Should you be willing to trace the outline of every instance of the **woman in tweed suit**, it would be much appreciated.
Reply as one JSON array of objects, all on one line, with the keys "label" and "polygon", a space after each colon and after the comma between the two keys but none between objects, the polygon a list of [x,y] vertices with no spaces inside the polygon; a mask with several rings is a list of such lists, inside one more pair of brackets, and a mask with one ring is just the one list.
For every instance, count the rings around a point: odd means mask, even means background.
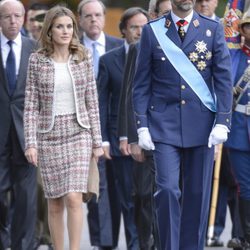
[{"label": "woman in tweed suit", "polygon": [[27,159],[35,165],[40,167],[45,196],[48,200],[48,219],[52,239],[55,249],[62,250],[64,246],[63,236],[64,232],[63,213],[65,204],[68,213],[67,222],[69,237],[70,250],[79,250],[83,219],[82,206],[82,193],[87,193],[87,183],[90,160],[92,156],[98,159],[102,154],[98,104],[96,85],[93,70],[91,54],[80,43],[77,37],[77,30],[75,17],[69,9],[61,6],[57,6],[47,11],[40,37],[41,48],[30,56],[25,97],[24,126],[26,154]]}]

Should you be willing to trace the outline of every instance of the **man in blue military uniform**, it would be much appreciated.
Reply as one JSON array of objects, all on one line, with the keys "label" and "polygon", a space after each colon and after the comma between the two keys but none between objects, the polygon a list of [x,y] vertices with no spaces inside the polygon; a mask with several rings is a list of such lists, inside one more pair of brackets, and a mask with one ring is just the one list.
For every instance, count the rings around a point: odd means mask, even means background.
[{"label": "man in blue military uniform", "polygon": [[241,35],[245,37],[242,49],[235,52],[232,57],[232,62],[233,68],[232,68],[234,84],[234,95],[235,93],[234,111],[232,117],[232,127],[229,139],[225,145],[229,150],[230,158],[239,186],[239,205],[242,229],[244,236],[244,250],[250,250],[250,7],[240,21],[239,26]]},{"label": "man in blue military uniform", "polygon": [[[232,98],[232,83],[230,71],[231,67],[229,53],[225,41],[223,29],[218,22],[200,15],[192,10],[196,0],[172,0],[172,9],[171,13],[145,26],[142,33],[138,57],[136,73],[134,83],[134,107],[138,129],[139,145],[146,150],[154,150],[154,158],[156,166],[156,181],[157,189],[155,197],[161,248],[163,250],[203,250],[209,204],[214,151],[213,145],[226,141],[230,126]],[[179,185],[181,175],[181,191]]]}]

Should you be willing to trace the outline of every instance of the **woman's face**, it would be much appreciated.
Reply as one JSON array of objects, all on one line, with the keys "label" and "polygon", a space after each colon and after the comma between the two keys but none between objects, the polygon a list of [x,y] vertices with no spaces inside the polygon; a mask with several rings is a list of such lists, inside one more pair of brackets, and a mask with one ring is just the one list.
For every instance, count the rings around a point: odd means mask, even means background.
[{"label": "woman's face", "polygon": [[72,39],[73,33],[73,23],[72,19],[68,16],[62,16],[55,19],[52,27],[51,32],[52,39],[54,46],[62,46],[69,45]]}]

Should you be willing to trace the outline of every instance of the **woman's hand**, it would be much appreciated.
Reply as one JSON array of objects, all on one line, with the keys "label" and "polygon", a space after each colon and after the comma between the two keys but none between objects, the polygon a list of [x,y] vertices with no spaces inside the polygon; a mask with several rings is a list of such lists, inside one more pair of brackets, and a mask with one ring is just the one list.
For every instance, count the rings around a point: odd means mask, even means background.
[{"label": "woman's hand", "polygon": [[98,162],[99,157],[101,157],[104,153],[103,149],[101,148],[103,147],[99,147],[97,148],[93,148],[92,154],[96,161]]},{"label": "woman's hand", "polygon": [[28,161],[29,162],[35,166],[37,167],[37,149],[35,148],[29,148],[25,151],[25,155]]}]

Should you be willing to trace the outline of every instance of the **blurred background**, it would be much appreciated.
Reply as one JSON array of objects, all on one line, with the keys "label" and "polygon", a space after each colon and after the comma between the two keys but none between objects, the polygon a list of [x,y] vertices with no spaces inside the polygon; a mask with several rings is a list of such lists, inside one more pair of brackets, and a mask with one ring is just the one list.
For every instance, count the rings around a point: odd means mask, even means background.
[{"label": "blurred background", "polygon": [[[106,19],[105,32],[111,35],[118,36],[120,36],[120,33],[118,27],[120,17],[123,10],[129,7],[138,6],[142,7],[146,9],[148,8],[148,0],[103,0],[103,2],[106,6],[107,8]],[[64,4],[76,13],[77,7],[78,3],[79,5],[80,0],[68,0],[60,1],[62,0],[57,1],[45,0],[22,0],[21,2],[25,5],[26,9],[27,10],[31,4],[36,3],[42,3],[46,4],[50,7],[51,7],[58,4]],[[220,17],[222,17],[224,13],[225,7],[227,0],[219,0],[219,5],[217,9],[216,14]]]}]

